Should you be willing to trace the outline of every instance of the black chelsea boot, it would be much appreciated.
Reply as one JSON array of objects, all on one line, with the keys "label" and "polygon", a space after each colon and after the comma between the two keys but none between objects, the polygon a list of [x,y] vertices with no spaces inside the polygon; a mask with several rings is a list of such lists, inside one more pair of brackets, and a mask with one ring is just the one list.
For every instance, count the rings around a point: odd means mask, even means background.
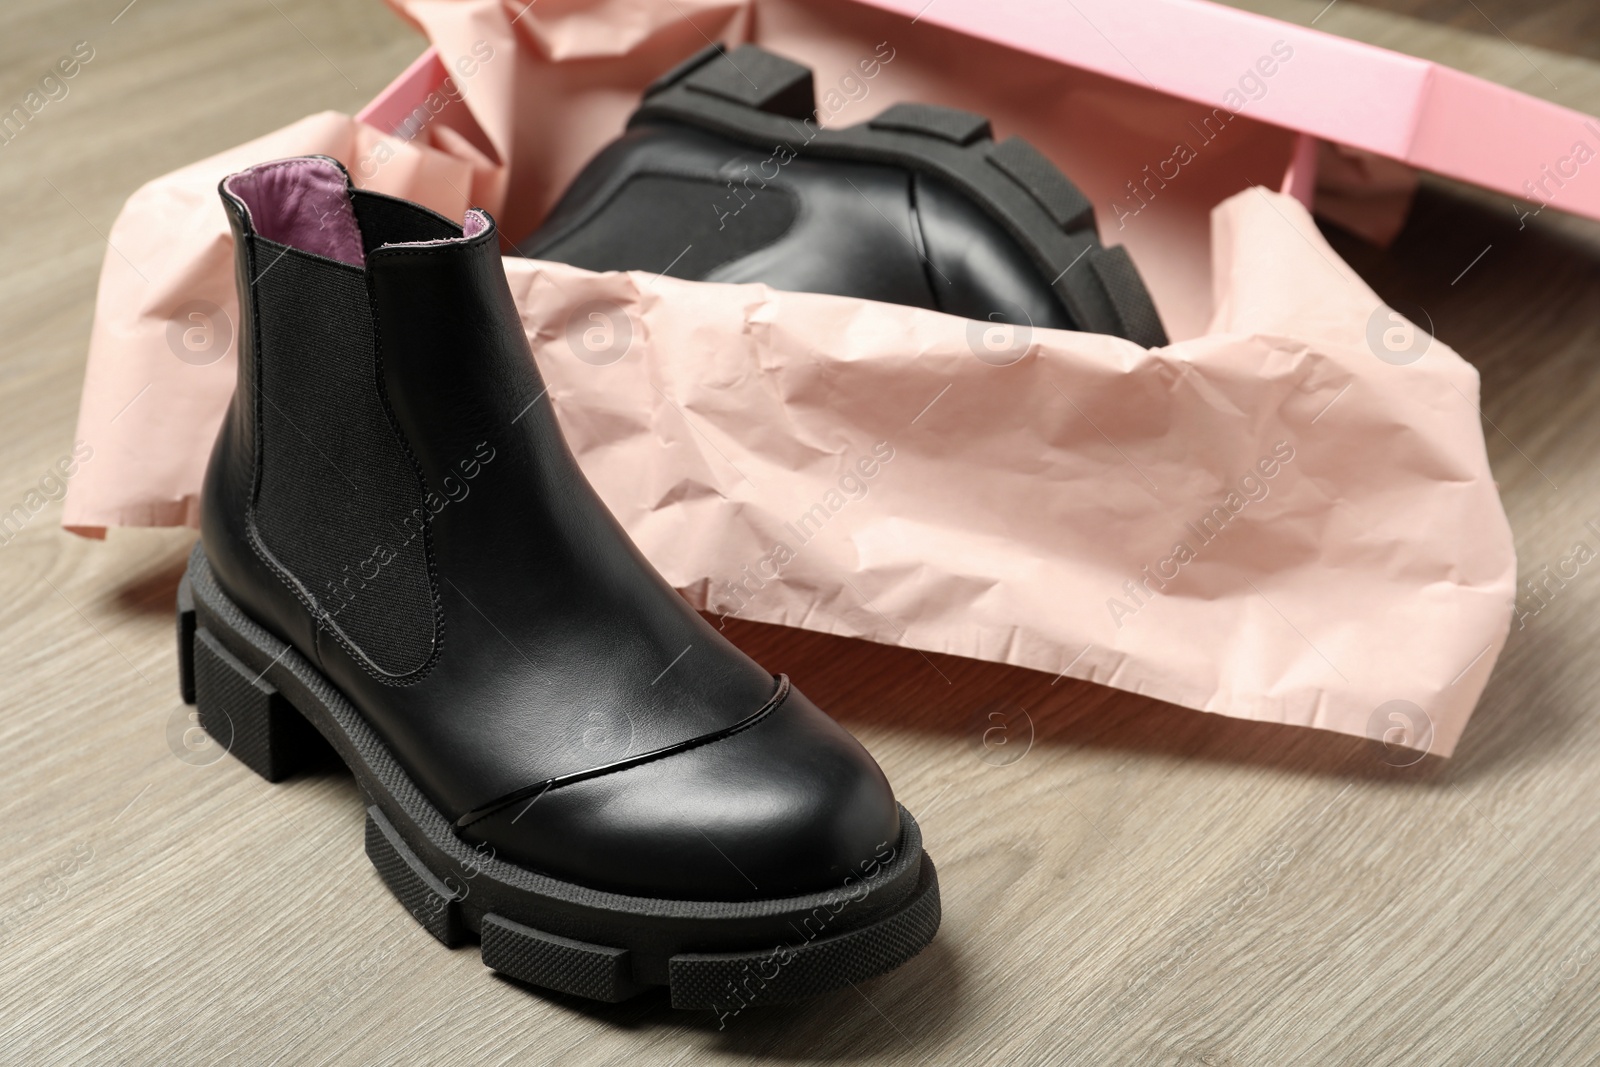
[{"label": "black chelsea boot", "polygon": [[[1090,202],[1047,158],[1019,136],[995,142],[988,119],[965,111],[922,104],[897,103],[863,124],[836,129],[819,127],[811,70],[750,44],[728,52],[713,44],[649,86],[624,135],[601,151],[577,177],[540,228],[518,245],[522,254],[597,271],[638,270],[703,281],[764,283],[778,289],[844,295],[931,309],[979,320],[1111,334],[1151,347],[1167,343],[1163,328],[1135,266],[1122,248],[1101,246]],[[892,51],[862,62],[863,77],[870,77],[892,58]]]},{"label": "black chelsea boot", "polygon": [[354,774],[367,806],[366,851],[390,889],[429,932],[449,946],[476,936],[487,966],[534,984],[609,1002],[668,985],[673,1005],[732,1012],[749,1003],[798,999],[896,968],[932,940],[941,918],[936,876],[914,823],[865,749],[793,687],[735,649],[656,574],[593,492],[564,443],[504,278],[493,220],[472,210],[464,227],[409,202],[354,189],[336,161],[313,156],[260,165],[223,180],[220,191],[234,231],[240,312],[237,385],[204,478],[201,535],[178,593],[180,684],[206,732],[269,781],[289,775],[328,743]]}]

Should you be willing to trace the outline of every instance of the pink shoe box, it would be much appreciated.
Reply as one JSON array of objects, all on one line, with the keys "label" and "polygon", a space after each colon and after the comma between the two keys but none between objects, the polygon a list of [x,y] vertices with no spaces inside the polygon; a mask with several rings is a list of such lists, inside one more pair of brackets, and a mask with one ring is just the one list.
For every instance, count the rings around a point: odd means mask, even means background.
[{"label": "pink shoe box", "polygon": [[[1586,166],[1600,154],[1600,120],[1439,64],[1202,0],[1012,0],[852,0],[856,3],[1084,71],[1281,128],[1296,135],[1280,187],[1310,207],[1316,182],[1319,143],[1342,146],[1505,194],[1520,211],[1546,206],[1600,220],[1600,167]],[[421,107],[439,110],[445,98],[438,92],[449,72],[431,47],[356,116],[386,133],[397,131]],[[441,121],[471,130],[473,120],[464,107],[442,112]],[[1171,175],[1181,161],[1171,156],[1150,162],[1157,175]]]}]

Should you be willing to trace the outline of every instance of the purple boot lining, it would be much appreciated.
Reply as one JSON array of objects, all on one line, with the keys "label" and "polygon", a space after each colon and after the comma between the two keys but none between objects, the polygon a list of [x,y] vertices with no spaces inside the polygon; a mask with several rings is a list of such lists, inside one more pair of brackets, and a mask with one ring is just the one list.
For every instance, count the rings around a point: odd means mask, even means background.
[{"label": "purple boot lining", "polygon": [[[365,266],[363,240],[348,192],[344,172],[327,160],[314,158],[298,158],[259,165],[226,178],[225,189],[244,204],[255,232],[268,240],[354,266]],[[483,232],[490,224],[487,215],[476,209],[466,211],[461,238],[388,244],[383,247],[406,247],[443,244],[469,239]]]},{"label": "purple boot lining", "polygon": [[341,169],[324,159],[302,158],[259,165],[226,178],[225,188],[246,206],[255,233],[269,240],[354,266],[364,266],[363,242]]}]

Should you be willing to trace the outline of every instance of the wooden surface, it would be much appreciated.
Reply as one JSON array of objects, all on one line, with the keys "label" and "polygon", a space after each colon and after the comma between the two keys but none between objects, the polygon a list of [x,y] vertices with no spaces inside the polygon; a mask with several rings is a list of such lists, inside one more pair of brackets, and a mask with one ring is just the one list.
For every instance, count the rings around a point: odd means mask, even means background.
[{"label": "wooden surface", "polygon": [[[1393,768],[1362,740],[1208,716],[1045,675],[750,624],[735,635],[762,662],[781,666],[865,741],[922,823],[944,887],[945,925],[933,946],[901,971],[804,1006],[746,1012],[720,1033],[711,1018],[671,1012],[660,995],[610,1007],[525,990],[485,972],[475,948],[445,951],[401,911],[361,852],[361,810],[350,778],[332,773],[270,787],[230,759],[181,761],[168,738],[188,725],[175,688],[171,601],[191,532],[119,530],[102,544],[63,535],[52,504],[0,556],[0,1063],[696,1063],[789,1062],[1165,1064],[1593,1064],[1600,1055],[1600,723],[1595,716],[1600,568],[1586,569],[1514,634],[1455,758]],[[418,38],[373,2],[140,0],[112,22],[126,0],[12,2],[0,14],[0,102],[11,103],[78,39],[91,40],[97,56],[0,160],[0,506],[20,499],[70,446],[103,236],[124,197],[143,180],[328,106],[354,111],[420,50]],[[1423,305],[1441,336],[1482,369],[1489,450],[1527,577],[1568,554],[1600,506],[1600,228],[1546,214],[1522,232],[1503,200],[1430,184],[1401,240],[1386,253],[1334,234],[1337,245],[1387,299]],[[1525,59],[1502,39],[1429,28],[1342,2],[1320,21],[1445,51],[1441,58],[1514,80]],[[1538,64],[1565,64],[1567,101],[1600,112],[1600,81],[1582,59],[1524,48]],[[1010,712],[1007,748],[983,747],[990,708]],[[1291,0],[1271,2],[1300,22],[1317,13]]]},{"label": "wooden surface", "polygon": [[1589,0],[1480,0],[1467,3],[1462,0],[1365,0],[1366,5],[1479,33],[1503,36],[1507,40],[1600,59],[1600,6]]}]

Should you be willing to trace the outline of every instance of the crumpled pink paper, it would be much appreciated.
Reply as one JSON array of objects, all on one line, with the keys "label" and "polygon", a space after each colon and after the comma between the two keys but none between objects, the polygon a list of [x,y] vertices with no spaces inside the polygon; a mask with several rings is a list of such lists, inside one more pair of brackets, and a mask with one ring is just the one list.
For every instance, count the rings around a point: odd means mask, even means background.
[{"label": "crumpled pink paper", "polygon": [[[96,450],[71,484],[63,523],[88,535],[108,526],[192,524],[208,450],[234,382],[232,351],[210,364],[174,356],[173,320],[194,301],[210,301],[235,323],[230,240],[214,187],[223,175],[267,159],[318,151],[343,160],[361,184],[459,215],[470,201],[494,210],[511,237],[526,231],[593,151],[618,132],[645,81],[713,36],[756,39],[816,67],[819,95],[880,41],[892,40],[897,59],[831,122],[857,122],[897,99],[929,99],[989,113],[1001,134],[1021,132],[1062,163],[1096,203],[1104,236],[1128,245],[1177,341],[1153,351],[1114,338],[1049,330],[1019,331],[895,305],[506,259],[507,274],[551,399],[583,468],[647,556],[700,607],[715,612],[1041,669],[1223,714],[1396,739],[1449,755],[1508,634],[1515,568],[1510,532],[1490,475],[1479,421],[1477,372],[1437,340],[1413,361],[1384,340],[1408,330],[1337,256],[1296,200],[1251,185],[1293,149],[1287,134],[1240,119],[1223,144],[1120,229],[1116,196],[1163,135],[1149,132],[1193,105],[1023,56],[866,8],[769,3],[615,0],[533,9],[494,0],[400,4],[428,32],[447,64],[493,52],[456,81],[462,101],[404,142],[337,114],[322,114],[152,182],[133,195],[113,228],[101,280],[78,434]],[[1432,729],[1390,732],[1392,701],[1414,704]],[[1060,107],[1039,106],[1043,85],[1061,94]]]}]

